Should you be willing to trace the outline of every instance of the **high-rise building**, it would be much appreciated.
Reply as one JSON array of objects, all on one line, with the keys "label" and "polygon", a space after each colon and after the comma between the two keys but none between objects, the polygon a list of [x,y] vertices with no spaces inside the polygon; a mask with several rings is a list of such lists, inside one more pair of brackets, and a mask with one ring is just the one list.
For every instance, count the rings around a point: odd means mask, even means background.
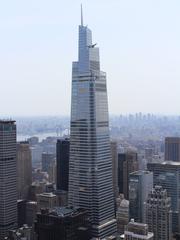
[{"label": "high-rise building", "polygon": [[180,232],[179,226],[180,224],[179,214],[180,212],[180,200],[179,202],[180,196],[180,162],[168,161],[166,161],[162,163],[148,163],[147,166],[148,170],[153,172],[154,187],[156,185],[162,186],[164,190],[165,188],[167,191],[167,193],[169,197],[171,197],[172,218],[172,229],[173,233],[175,233]]},{"label": "high-rise building", "polygon": [[17,143],[17,183],[18,199],[27,199],[28,197],[30,187],[32,183],[32,165],[31,152],[30,147],[28,142],[21,142]]},{"label": "high-rise building", "polygon": [[16,159],[16,126],[15,121],[8,121],[0,120],[0,240],[1,240],[5,237],[9,230],[14,229],[17,225],[17,190]]},{"label": "high-rise building", "polygon": [[117,142],[115,141],[111,141],[111,146],[112,162],[112,170],[113,186],[114,197],[115,199],[117,198],[119,194],[118,187],[118,171],[117,173],[118,167],[118,157]]},{"label": "high-rise building", "polygon": [[125,199],[124,200],[124,196],[125,195],[121,194],[120,195],[116,200],[116,212],[117,226],[117,230],[118,234],[123,234],[125,230],[125,228],[129,221],[129,201]]},{"label": "high-rise building", "polygon": [[26,203],[26,222],[28,225],[29,226],[33,226],[36,216],[37,210],[37,202],[33,201],[30,201]]},{"label": "high-rise building", "polygon": [[129,150],[124,153],[119,153],[118,156],[118,181],[119,193],[123,193],[125,198],[128,199],[129,199],[129,174],[131,173],[139,170],[138,167],[138,165],[137,152],[130,150],[129,152]]},{"label": "high-rise building", "polygon": [[175,161],[180,162],[180,137],[166,137],[165,140],[165,161]]},{"label": "high-rise building", "polygon": [[170,197],[167,196],[167,191],[160,186],[155,186],[155,188],[149,193],[148,198],[146,204],[146,223],[148,224],[149,230],[153,232],[154,234],[154,240],[171,240],[172,238],[172,219],[171,206],[171,202]]},{"label": "high-rise building", "polygon": [[35,224],[35,231],[37,235],[37,240],[51,240],[49,239],[57,240],[61,239],[62,240],[88,240],[90,239],[89,234],[89,227],[87,215],[87,210],[81,209],[82,208],[62,207],[57,207],[51,210],[47,209],[41,210],[41,212],[37,214],[37,216]]},{"label": "high-rise building", "polygon": [[69,154],[70,148],[69,150],[70,143],[69,139],[59,139],[57,140],[56,149],[56,166],[57,172],[56,176],[57,182],[57,190],[68,191],[69,172]]},{"label": "high-rise building", "polygon": [[145,223],[145,203],[147,199],[149,192],[152,190],[153,186],[153,173],[148,171],[136,171],[138,172],[130,173],[129,178],[129,212],[130,218],[135,220],[136,222]]},{"label": "high-rise building", "polygon": [[17,217],[18,227],[22,227],[26,222],[26,200],[18,200],[17,203]]},{"label": "high-rise building", "polygon": [[42,171],[50,173],[49,172],[50,168],[53,163],[54,161],[55,163],[55,154],[47,152],[43,152],[42,155]]},{"label": "high-rise building", "polygon": [[81,19],[81,24],[79,27],[79,58],[77,62],[73,62],[72,77],[72,91],[71,114],[70,143],[69,186],[69,192],[68,199],[69,205],[82,207],[88,210],[92,228],[91,231],[92,237],[100,238],[101,239],[116,234],[117,226],[115,217],[113,191],[112,188],[112,163],[110,143],[109,132],[109,124],[108,107],[106,81],[106,74],[100,70],[99,50],[96,46],[96,44],[92,44],[92,35],[91,31],[88,27],[83,25],[83,19]]},{"label": "high-rise building", "polygon": [[51,193],[41,193],[43,194],[38,194],[37,197],[37,206],[39,211],[41,208],[45,208],[46,210],[46,208],[51,209],[55,207],[56,205],[57,207],[57,196],[55,194]]},{"label": "high-rise building", "polygon": [[154,240],[153,236],[155,235],[153,233],[148,231],[148,226],[147,224],[135,222],[132,218],[131,220],[126,227],[125,232],[125,240]]},{"label": "high-rise building", "polygon": [[56,182],[57,177],[56,179],[57,174],[55,173],[57,173],[56,166],[56,160],[54,163],[53,161],[50,165],[48,173],[48,179],[50,183],[55,184]]}]

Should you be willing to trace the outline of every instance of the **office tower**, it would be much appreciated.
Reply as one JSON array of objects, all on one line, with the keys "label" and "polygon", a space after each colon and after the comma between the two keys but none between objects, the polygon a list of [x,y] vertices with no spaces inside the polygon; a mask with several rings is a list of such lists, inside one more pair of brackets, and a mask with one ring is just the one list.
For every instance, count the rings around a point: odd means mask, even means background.
[{"label": "office tower", "polygon": [[39,142],[39,138],[35,136],[33,137],[31,137],[26,140],[29,142],[30,146],[33,146],[38,144]]},{"label": "office tower", "polygon": [[17,203],[17,217],[18,227],[22,227],[24,223],[25,225],[26,221],[26,200],[18,200]]},{"label": "office tower", "polygon": [[125,198],[128,199],[129,199],[129,174],[131,173],[139,170],[138,167],[138,165],[137,152],[130,150],[128,150],[124,153],[119,153],[118,156],[118,181],[119,193],[123,193]]},{"label": "office tower", "polygon": [[35,225],[35,231],[37,235],[37,240],[51,240],[49,239],[57,240],[61,239],[62,240],[88,240],[90,239],[89,234],[88,222],[87,217],[87,210],[86,210],[79,208],[57,207],[51,210],[45,209],[47,210],[41,210],[41,213],[38,213]]},{"label": "office tower", "polygon": [[41,193],[43,194],[38,194],[37,197],[37,206],[39,211],[41,208],[45,208],[46,210],[46,208],[51,209],[55,207],[56,205],[57,207],[57,196],[55,194],[51,193]]},{"label": "office tower", "polygon": [[7,232],[17,226],[17,183],[16,178],[17,180],[16,169],[16,126],[15,121],[10,121],[12,120],[7,121],[1,120],[0,123],[0,240],[2,240],[4,236],[6,236]]},{"label": "office tower", "polygon": [[162,163],[148,163],[147,167],[149,171],[153,171],[154,186],[157,185],[162,186],[164,190],[165,188],[169,197],[171,197],[172,219],[172,229],[173,233],[175,233],[180,232],[179,225],[180,225],[179,212],[180,214],[179,208],[180,210],[180,200],[179,202],[180,194],[180,162],[166,161]]},{"label": "office tower", "polygon": [[146,205],[146,222],[149,226],[149,230],[153,232],[154,234],[154,240],[171,240],[172,234],[171,227],[172,229],[172,219],[171,206],[171,202],[170,197],[167,196],[167,191],[160,186],[155,186],[155,188],[149,193]]},{"label": "office tower", "polygon": [[56,172],[57,172],[56,167],[56,161],[52,163],[51,162],[48,173],[49,177],[48,178],[49,182],[55,184],[56,182],[56,178],[57,180],[56,175],[57,177]]},{"label": "office tower", "polygon": [[20,142],[18,143],[17,144],[17,183],[18,199],[28,199],[29,189],[32,183],[32,165],[31,152],[30,147],[28,142]]},{"label": "office tower", "polygon": [[33,226],[36,216],[37,210],[37,202],[33,201],[28,201],[26,204],[26,222],[28,226]]},{"label": "office tower", "polygon": [[152,148],[145,148],[145,159],[146,159],[150,161],[151,161],[154,153],[154,149]]},{"label": "office tower", "polygon": [[143,223],[134,222],[134,221],[132,218],[131,220],[126,227],[125,232],[125,240],[154,240],[153,236],[155,235],[153,233],[148,231],[148,225]]},{"label": "office tower", "polygon": [[71,127],[70,130],[70,148],[69,181],[69,190],[68,201],[69,205],[82,207],[88,210],[92,227],[91,231],[92,237],[102,238],[116,234],[117,229],[114,208],[114,203],[112,185],[112,162],[110,145],[109,130],[108,107],[106,81],[106,74],[100,70],[99,49],[92,42],[92,36],[91,31],[88,27],[83,25],[83,21],[81,21],[81,25],[79,27],[79,58],[78,62],[73,62],[72,77]]},{"label": "office tower", "polygon": [[180,162],[180,137],[166,137],[165,140],[165,161],[175,161]]},{"label": "office tower", "polygon": [[118,157],[117,142],[115,141],[111,141],[111,146],[112,162],[112,172],[113,186],[114,198],[117,198],[119,193],[118,188],[118,176],[117,172],[118,168]]},{"label": "office tower", "polygon": [[69,139],[59,139],[57,140],[56,149],[56,155],[57,175],[57,190],[69,191],[68,190],[69,172],[69,158],[70,144]]},{"label": "office tower", "polygon": [[61,206],[64,207],[68,205],[68,192],[60,190],[55,191],[54,193],[57,197],[57,206]]},{"label": "office tower", "polygon": [[32,167],[35,168],[41,168],[42,163],[41,162],[41,158],[43,151],[43,147],[39,145],[34,145],[31,147],[32,163]]},{"label": "office tower", "polygon": [[125,226],[128,224],[129,220],[129,201],[125,199],[124,200],[124,196],[125,195],[121,194],[120,195],[116,200],[116,212],[117,226],[117,230],[118,234],[123,234],[125,230]]},{"label": "office tower", "polygon": [[37,199],[37,194],[41,194],[41,193],[45,192],[46,186],[46,182],[42,182],[36,181],[38,182],[33,182],[30,188],[29,195],[29,200],[36,201]]},{"label": "office tower", "polygon": [[145,203],[147,199],[149,192],[152,190],[153,186],[153,173],[148,171],[136,171],[138,172],[130,173],[129,178],[129,210],[130,218],[135,220],[136,222],[145,223]]},{"label": "office tower", "polygon": [[53,163],[54,161],[55,163],[55,154],[46,152],[43,152],[42,155],[42,171],[50,173],[49,172],[50,168]]}]

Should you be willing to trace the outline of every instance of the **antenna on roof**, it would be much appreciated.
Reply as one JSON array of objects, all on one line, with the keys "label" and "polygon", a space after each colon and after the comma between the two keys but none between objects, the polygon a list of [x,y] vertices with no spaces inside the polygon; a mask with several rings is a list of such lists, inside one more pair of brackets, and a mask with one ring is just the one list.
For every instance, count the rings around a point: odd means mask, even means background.
[{"label": "antenna on roof", "polygon": [[83,12],[82,3],[81,6],[81,26],[83,26]]}]

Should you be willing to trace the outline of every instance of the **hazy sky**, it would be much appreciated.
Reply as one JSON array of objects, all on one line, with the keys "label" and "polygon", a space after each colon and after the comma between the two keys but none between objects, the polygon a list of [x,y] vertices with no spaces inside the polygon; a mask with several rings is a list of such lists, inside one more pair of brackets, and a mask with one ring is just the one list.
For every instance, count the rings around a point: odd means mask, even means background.
[{"label": "hazy sky", "polygon": [[1,0],[0,6],[0,115],[12,116],[17,115],[66,115],[70,113],[71,80],[71,71],[72,61],[77,59],[78,24],[80,23],[80,3],[83,2],[84,14],[84,22],[93,30],[93,40],[100,47],[101,69],[107,72],[107,76],[109,103],[109,109],[110,113],[148,112],[155,113],[180,114],[180,13],[180,0],[174,0],[58,0]]}]

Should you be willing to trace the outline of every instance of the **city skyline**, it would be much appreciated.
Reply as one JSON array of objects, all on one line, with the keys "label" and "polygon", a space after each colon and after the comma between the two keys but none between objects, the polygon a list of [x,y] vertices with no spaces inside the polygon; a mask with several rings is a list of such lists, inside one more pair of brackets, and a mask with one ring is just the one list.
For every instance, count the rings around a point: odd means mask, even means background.
[{"label": "city skyline", "polygon": [[[166,0],[158,2],[154,0],[149,3],[141,0],[135,2],[131,0],[125,1],[79,1],[60,1],[54,0],[50,6],[47,1],[33,1],[26,3],[21,0],[16,0],[9,6],[7,2],[2,2],[0,22],[0,27],[2,35],[0,51],[1,51],[0,61],[2,68],[0,76],[3,91],[0,97],[1,102],[5,102],[1,108],[0,114],[8,116],[57,115],[70,115],[70,99],[71,59],[75,59],[77,54],[73,50],[77,41],[72,40],[77,31],[75,27],[78,23],[79,19],[78,15],[81,2],[83,3],[85,15],[85,24],[89,23],[90,27],[94,29],[94,35],[102,49],[102,68],[107,70],[108,75],[109,109],[111,114],[142,112],[169,114],[179,114],[175,103],[180,101],[178,91],[180,86],[179,79],[180,75],[179,66],[180,61],[179,57],[180,49],[179,44],[180,32],[178,27],[180,3],[178,1],[170,2]],[[57,102],[61,103],[57,110]],[[172,107],[167,109],[167,105]]]}]

